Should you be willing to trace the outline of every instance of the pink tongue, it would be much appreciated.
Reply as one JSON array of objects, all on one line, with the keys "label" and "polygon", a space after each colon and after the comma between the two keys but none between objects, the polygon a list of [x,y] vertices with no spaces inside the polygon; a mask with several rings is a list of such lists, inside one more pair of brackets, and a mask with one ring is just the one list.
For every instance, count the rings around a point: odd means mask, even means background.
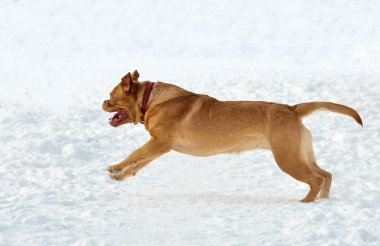
[{"label": "pink tongue", "polygon": [[111,125],[117,122],[118,122],[120,113],[120,112],[121,111],[117,112],[114,116],[109,119],[109,124],[111,124]]},{"label": "pink tongue", "polygon": [[115,119],[111,118],[110,120],[109,118],[109,124],[114,125],[117,121],[117,119]]}]

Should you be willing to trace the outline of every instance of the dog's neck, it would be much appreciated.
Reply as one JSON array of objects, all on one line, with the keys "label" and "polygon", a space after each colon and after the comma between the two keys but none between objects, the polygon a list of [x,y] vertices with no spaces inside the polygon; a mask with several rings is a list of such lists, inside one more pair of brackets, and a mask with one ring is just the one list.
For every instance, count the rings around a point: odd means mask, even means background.
[{"label": "dog's neck", "polygon": [[155,82],[148,99],[146,103],[146,110],[144,115],[141,111],[142,106],[143,108],[143,103],[144,93],[149,83],[153,83],[154,82],[145,81],[140,84],[137,94],[137,98],[136,96],[138,110],[140,111],[140,117],[137,122],[140,122],[141,118],[145,116],[148,111],[156,105],[160,104],[178,97],[187,96],[194,93],[185,90],[177,86],[161,82]]}]

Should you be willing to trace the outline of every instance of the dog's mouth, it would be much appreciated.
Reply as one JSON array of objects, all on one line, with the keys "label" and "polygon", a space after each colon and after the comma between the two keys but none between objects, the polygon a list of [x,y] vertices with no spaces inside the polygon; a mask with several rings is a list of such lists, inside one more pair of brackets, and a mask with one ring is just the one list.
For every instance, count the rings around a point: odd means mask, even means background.
[{"label": "dog's mouth", "polygon": [[114,127],[116,127],[120,125],[121,123],[122,125],[122,121],[127,118],[127,112],[125,110],[121,109],[119,109],[114,115],[114,116],[109,119],[109,124]]}]

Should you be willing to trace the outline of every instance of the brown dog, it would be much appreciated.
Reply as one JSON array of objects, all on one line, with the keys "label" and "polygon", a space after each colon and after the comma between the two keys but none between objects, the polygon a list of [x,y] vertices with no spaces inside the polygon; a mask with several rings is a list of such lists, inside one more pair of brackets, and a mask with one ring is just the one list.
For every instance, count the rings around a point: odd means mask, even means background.
[{"label": "brown dog", "polygon": [[158,82],[138,81],[139,73],[135,70],[132,74],[128,73],[110,94],[110,100],[103,101],[103,109],[108,112],[117,112],[110,120],[110,124],[115,127],[128,123],[137,124],[141,121],[151,136],[150,140],[117,165],[112,165],[108,167],[112,179],[121,180],[135,174],[150,162],[163,154],[173,150],[183,153],[198,156],[208,156],[223,153],[237,153],[258,148],[270,149],[279,167],[292,177],[309,185],[311,190],[301,202],[311,202],[318,198],[328,198],[332,179],[332,175],[318,166],[313,153],[311,132],[302,124],[301,118],[319,110],[327,110],[351,116],[362,126],[362,121],[358,113],[353,109],[343,105],[327,102],[315,102],[303,103],[292,106],[281,104],[259,101],[220,101],[209,96],[192,93],[174,85]]}]

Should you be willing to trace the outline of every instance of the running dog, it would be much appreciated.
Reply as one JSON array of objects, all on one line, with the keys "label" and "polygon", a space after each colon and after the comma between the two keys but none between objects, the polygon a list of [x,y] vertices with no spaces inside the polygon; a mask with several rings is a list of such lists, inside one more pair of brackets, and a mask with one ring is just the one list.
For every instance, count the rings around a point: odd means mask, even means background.
[{"label": "running dog", "polygon": [[139,170],[158,157],[172,150],[182,153],[197,156],[209,156],[224,153],[234,153],[261,148],[271,150],[280,169],[292,177],[309,185],[311,190],[300,202],[311,202],[318,198],[328,198],[333,175],[317,166],[313,150],[311,133],[302,123],[302,118],[319,110],[325,110],[351,116],[358,124],[362,125],[362,121],[358,113],[350,107],[330,102],[311,102],[297,104],[293,106],[261,101],[220,101],[212,97],[191,92],[174,85],[162,82],[138,81],[139,73],[135,70],[132,74],[128,73],[112,91],[109,100],[104,101],[103,110],[107,112],[116,112],[109,122],[111,126],[116,127],[128,123],[138,124],[142,122],[151,137],[149,141],[132,153],[122,162],[108,167],[109,174],[112,179],[121,180],[136,174]]}]

